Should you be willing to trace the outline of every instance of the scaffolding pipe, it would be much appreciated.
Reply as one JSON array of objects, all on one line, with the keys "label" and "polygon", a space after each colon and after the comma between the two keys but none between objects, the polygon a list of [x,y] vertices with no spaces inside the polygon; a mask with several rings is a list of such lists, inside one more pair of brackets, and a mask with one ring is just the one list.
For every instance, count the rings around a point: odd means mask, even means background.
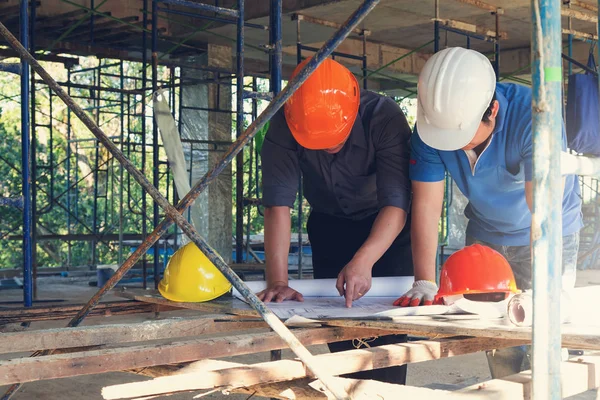
[{"label": "scaffolding pipe", "polygon": [[[237,28],[236,57],[236,138],[238,138],[244,133],[244,99],[243,95],[244,89],[244,15],[244,0],[238,0],[238,12],[239,14]],[[236,231],[235,235],[236,243],[236,263],[240,264],[243,263],[243,251],[244,247],[243,242],[244,229],[243,224],[243,198],[244,152],[242,151],[237,154],[236,161]],[[220,86],[217,89],[220,94]],[[220,103],[216,105],[220,108]]]},{"label": "scaffolding pipe", "polygon": [[[30,74],[29,65],[25,58],[21,58],[21,125],[22,147],[22,195],[24,200],[23,209],[23,252],[24,258],[23,281],[24,307],[31,307],[33,300],[33,243],[31,187],[30,162],[31,151],[30,146],[29,84]],[[20,5],[20,38],[24,51],[29,45],[28,0],[21,0]]]},{"label": "scaffolding pipe", "polygon": [[435,0],[435,2],[434,7],[435,5],[434,16],[435,20],[434,21],[434,53],[437,53],[439,51],[440,33],[440,24],[439,17],[440,19],[439,10],[439,0]]},{"label": "scaffolding pipe", "polygon": [[533,273],[533,399],[556,400],[561,399],[561,378],[560,373],[561,349],[560,305],[562,258],[562,202],[561,155],[562,127],[562,110],[561,7],[560,2],[549,0],[532,0],[532,84],[533,172],[533,204],[531,232],[533,251],[532,267]]},{"label": "scaffolding pipe", "polygon": [[[592,74],[597,77],[598,77],[598,73],[595,69],[588,66],[574,59],[570,56],[568,56],[563,53],[561,54],[562,58],[569,62],[569,67],[571,70],[571,64],[574,64],[588,73]],[[572,44],[570,44],[569,47],[569,53],[573,54],[572,53]],[[571,74],[571,72],[568,73]]]},{"label": "scaffolding pipe", "polygon": [[368,83],[367,76],[368,78],[367,50],[367,35],[364,33],[367,31],[363,31],[362,38],[363,57],[362,58],[362,71],[363,89],[366,90],[368,89]]},{"label": "scaffolding pipe", "polygon": [[[258,99],[262,100],[271,101],[273,97],[273,93],[269,93],[250,91],[244,91],[243,94],[244,99]],[[249,113],[244,113],[247,114]]]},{"label": "scaffolding pipe", "polygon": [[[303,212],[302,208],[303,192],[303,177],[302,172],[299,168],[298,175],[298,221],[297,225],[298,235],[298,264],[297,271],[298,279],[302,279],[303,275],[302,244],[302,222]],[[302,18],[298,15],[296,27],[297,41],[297,62],[299,65],[302,61],[302,49],[304,48],[301,42],[301,22]],[[335,52],[331,53],[335,55]]]},{"label": "scaffolding pipe", "polygon": [[[152,93],[156,93],[158,89],[158,55],[157,51],[158,41],[158,23],[157,0],[152,0],[152,36],[151,40],[152,52]],[[153,155],[153,164],[152,168],[153,174],[153,184],[155,188],[159,188],[159,161],[158,128],[155,117],[152,119]],[[160,277],[159,264],[159,251],[158,244],[153,245],[153,267],[154,289],[158,289]],[[153,227],[155,230],[159,223],[159,205],[155,200],[153,203]]]},{"label": "scaffolding pipe", "polygon": [[22,210],[24,205],[23,195],[19,197],[14,198],[6,197],[0,197],[0,206],[3,206],[14,207]]},{"label": "scaffolding pipe", "polygon": [[[568,57],[572,58],[573,56],[573,33],[569,32],[568,37]],[[573,27],[572,24],[572,17],[568,17],[567,22],[568,20],[568,30],[572,31]],[[568,62],[568,75],[569,77],[572,73],[572,63]],[[570,0],[567,6],[570,9],[572,5]],[[565,33],[565,31],[563,28],[562,32]]]},{"label": "scaffolding pipe", "polygon": [[272,47],[272,52],[270,56],[270,69],[271,73],[270,80],[270,91],[275,96],[281,91],[282,71],[282,0],[271,0],[270,11],[270,43]]},{"label": "scaffolding pipe", "polygon": [[214,6],[212,5],[183,0],[155,0],[161,3],[169,4],[174,5],[184,6],[201,10],[229,16],[237,18],[241,10],[236,10]]},{"label": "scaffolding pipe", "polygon": [[[185,11],[168,9],[169,8],[158,7],[157,10],[163,12],[171,14],[186,16],[188,17],[202,19],[214,22],[217,22],[225,24],[237,25],[237,20],[231,20],[217,17],[213,17],[205,15],[193,13]],[[263,30],[269,30],[269,26],[245,22],[244,25],[246,27],[258,29]]]},{"label": "scaffolding pipe", "polygon": [[495,35],[494,48],[495,58],[494,67],[496,74],[496,81],[498,81],[500,76],[500,40],[501,36],[500,29],[500,19],[501,9],[494,12],[495,16],[495,31],[496,29]]},{"label": "scaffolding pipe", "polygon": [[[148,1],[154,1],[152,0],[143,0],[143,21],[142,44],[142,88],[147,88],[147,55],[148,45],[147,41],[148,23]],[[141,144],[142,148],[141,159],[141,172],[145,174],[146,164],[146,103],[143,95],[142,94],[141,109]],[[142,202],[141,211],[137,214],[141,215],[142,223],[142,234],[144,238],[146,238],[147,232],[147,200],[146,193],[142,191],[141,198]],[[145,290],[147,287],[147,252],[144,252],[142,262],[142,273],[143,277],[142,282],[142,286]],[[131,187],[128,185],[129,193],[131,193]],[[153,25],[151,33],[156,27]],[[130,211],[131,209],[131,203],[129,202]],[[128,179],[130,179],[130,175],[128,175]],[[137,87],[137,82],[134,86]]]},{"label": "scaffolding pipe", "polygon": [[[227,152],[205,176],[201,178],[188,194],[182,199],[177,208],[170,205],[150,183],[140,171],[135,168],[77,104],[72,101],[54,80],[0,22],[0,33],[24,60],[29,61],[34,69],[44,80],[102,142],[113,155],[164,209],[167,217],[159,226],[135,251],[97,293],[89,301],[71,321],[68,326],[77,326],[106,293],[112,289],[115,285],[140,257],[147,250],[153,245],[174,221],[211,260],[240,293],[244,295],[252,306],[315,375],[338,399],[347,399],[347,394],[342,390],[334,389],[321,367],[314,364],[312,356],[281,321],[273,314],[214,251],[185,219],[180,213],[186,209],[210,183],[215,179],[254,136],[304,82],[310,75],[333,51],[379,2],[379,0],[365,0],[334,35],[325,42],[323,46],[289,83],[286,87],[266,108],[261,114],[233,144]],[[13,385],[9,390],[13,394],[20,385]]]},{"label": "scaffolding pipe", "polygon": [[12,73],[18,75],[22,74],[21,73],[21,65],[18,63],[0,63],[0,72],[5,72]]}]

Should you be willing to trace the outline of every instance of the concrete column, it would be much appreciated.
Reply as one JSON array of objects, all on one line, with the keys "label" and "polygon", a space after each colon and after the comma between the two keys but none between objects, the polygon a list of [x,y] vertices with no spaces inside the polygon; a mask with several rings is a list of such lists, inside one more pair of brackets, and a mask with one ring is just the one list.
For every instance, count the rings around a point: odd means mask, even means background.
[{"label": "concrete column", "polygon": [[[182,99],[183,107],[181,115],[182,129],[182,139],[189,139],[207,141],[232,141],[232,113],[207,111],[206,109],[232,110],[232,93],[230,84],[226,83],[220,85],[212,84],[184,85],[182,89]],[[231,167],[227,167],[196,200],[201,211],[200,219],[202,226],[196,228],[212,247],[216,249],[227,262],[231,262],[232,244],[232,176]],[[193,148],[184,141],[183,145],[189,171],[191,168],[191,181],[193,186],[215,163],[223,153],[214,151],[214,146],[205,144],[194,144]],[[209,45],[207,54],[187,60],[199,66],[218,67],[228,70],[232,69],[232,51],[230,47]],[[202,79],[211,77],[212,73],[205,72],[194,68],[182,68],[182,75],[184,84],[186,78]],[[223,145],[218,148],[224,149]]]},{"label": "concrete column", "polygon": [[[232,245],[232,170],[230,164],[209,187],[209,225],[211,229],[209,233],[209,243],[213,244],[227,262],[231,262]],[[234,114],[219,112],[209,112],[209,140],[222,141],[232,141],[232,118]],[[224,110],[232,110],[232,88],[230,84],[218,85],[213,84],[208,87],[209,107]],[[208,66],[233,70],[232,48],[208,44]],[[209,152],[209,165],[213,166],[224,153]]]}]

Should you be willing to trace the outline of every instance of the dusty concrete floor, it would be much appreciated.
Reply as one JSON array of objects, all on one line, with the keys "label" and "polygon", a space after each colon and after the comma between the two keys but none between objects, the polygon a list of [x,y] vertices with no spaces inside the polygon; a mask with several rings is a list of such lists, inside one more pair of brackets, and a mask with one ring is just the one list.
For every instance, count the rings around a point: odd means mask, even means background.
[{"label": "dusty concrete floor", "polygon": [[[412,364],[408,366],[407,385],[453,390],[490,379],[486,358],[482,352],[473,354],[428,362]],[[100,394],[102,387],[117,384],[145,380],[149,378],[125,373],[105,373],[107,374],[85,376],[30,383],[25,384],[13,398],[17,400],[32,399],[62,399],[66,400],[79,399],[103,399]],[[38,299],[68,299],[67,303],[83,303],[92,296],[97,288],[89,287],[84,279],[53,278],[47,279],[39,286]],[[124,316],[97,317],[86,320],[84,325],[94,325],[110,323],[138,322],[154,318],[150,314]],[[600,285],[600,270],[578,271],[578,286],[593,285]],[[269,360],[269,352],[250,355],[233,357],[227,360],[250,364]],[[212,393],[202,397],[202,399],[213,400],[220,399],[239,400],[248,399],[248,395]],[[20,300],[22,295],[21,290],[1,290],[0,295],[0,302]],[[66,321],[34,322],[29,329],[41,329],[64,326]],[[600,394],[595,390],[570,398],[574,400],[600,400]],[[178,311],[163,314],[163,317],[198,315],[192,311]],[[176,400],[191,399],[199,393],[170,395],[168,399]],[[329,351],[325,345],[309,347],[312,354],[321,354]],[[293,354],[288,350],[283,350],[283,358],[292,358]],[[118,300],[113,295],[107,295],[105,301]],[[0,394],[4,392],[5,387],[0,387]]]}]

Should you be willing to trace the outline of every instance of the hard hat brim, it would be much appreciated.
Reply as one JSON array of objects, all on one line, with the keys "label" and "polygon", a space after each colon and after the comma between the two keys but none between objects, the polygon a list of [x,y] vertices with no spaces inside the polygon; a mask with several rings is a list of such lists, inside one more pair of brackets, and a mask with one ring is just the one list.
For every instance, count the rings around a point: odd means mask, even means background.
[{"label": "hard hat brim", "polygon": [[481,122],[480,118],[476,120],[462,129],[442,129],[430,123],[428,123],[420,107],[417,107],[417,128],[418,134],[422,141],[429,146],[437,150],[444,151],[453,151],[461,149],[469,144],[475,136]]},{"label": "hard hat brim", "polygon": [[333,148],[345,142],[350,135],[353,128],[356,117],[355,117],[354,121],[339,132],[327,138],[322,138],[318,144],[315,144],[315,142],[309,139],[305,139],[304,135],[297,133],[294,129],[290,127],[292,134],[297,143],[302,147],[309,150],[325,150]]}]

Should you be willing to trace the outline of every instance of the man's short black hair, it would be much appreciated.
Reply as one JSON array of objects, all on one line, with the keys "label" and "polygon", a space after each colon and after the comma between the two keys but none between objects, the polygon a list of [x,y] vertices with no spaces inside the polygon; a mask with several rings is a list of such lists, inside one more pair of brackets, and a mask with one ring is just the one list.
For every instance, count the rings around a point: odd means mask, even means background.
[{"label": "man's short black hair", "polygon": [[490,116],[491,118],[494,103],[496,100],[496,92],[494,92],[492,99],[487,109],[482,117],[482,122],[488,124],[492,121],[490,121]]}]

